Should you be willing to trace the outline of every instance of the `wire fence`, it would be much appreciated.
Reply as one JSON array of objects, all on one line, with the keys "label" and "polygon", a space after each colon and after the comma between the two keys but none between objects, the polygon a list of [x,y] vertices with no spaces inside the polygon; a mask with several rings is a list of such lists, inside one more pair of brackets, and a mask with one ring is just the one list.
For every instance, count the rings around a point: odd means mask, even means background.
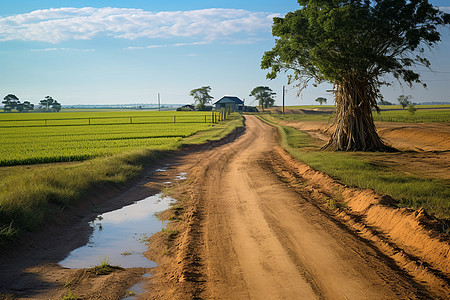
[{"label": "wire fence", "polygon": [[57,126],[75,126],[98,125],[109,125],[132,124],[150,124],[185,123],[210,123],[212,124],[217,123],[227,118],[229,114],[225,111],[217,111],[202,115],[184,115],[180,114],[174,115],[154,116],[136,116],[104,117],[92,117],[70,118],[56,118],[34,119],[22,119],[0,120],[0,128],[11,127],[34,127]]}]

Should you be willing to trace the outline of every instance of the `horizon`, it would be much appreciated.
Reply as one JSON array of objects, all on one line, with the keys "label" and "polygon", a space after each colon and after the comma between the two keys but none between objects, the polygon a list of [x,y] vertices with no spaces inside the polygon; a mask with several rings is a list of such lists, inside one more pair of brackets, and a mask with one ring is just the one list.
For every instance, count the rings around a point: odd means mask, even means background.
[{"label": "horizon", "polygon": [[[275,81],[265,79],[267,70],[260,70],[260,63],[263,53],[272,49],[275,39],[271,34],[272,18],[301,8],[295,0],[281,0],[276,3],[266,0],[257,2],[231,0],[219,5],[205,0],[187,2],[177,1],[172,2],[133,0],[129,1],[107,0],[92,1],[54,0],[20,0],[0,3],[0,65],[3,71],[0,77],[0,93],[17,95],[20,100],[35,103],[48,94],[63,105],[116,105],[120,103],[155,103],[159,92],[162,103],[173,104],[193,103],[188,91],[203,86],[211,86],[213,99],[219,99],[224,95],[233,94],[250,104],[256,101],[248,95],[255,86],[268,86],[277,94],[275,105],[281,105],[283,84],[287,86],[286,106],[315,104],[316,97],[326,97],[328,104],[334,103],[333,94],[325,92],[333,87],[329,84],[310,85],[297,98],[297,88],[287,85],[286,75],[282,72]],[[442,41],[429,54],[432,69],[436,71],[423,70],[419,72],[428,88],[417,85],[412,89],[387,78],[393,85],[380,89],[385,99],[393,103],[400,94],[411,95],[413,102],[449,102],[450,98],[447,87],[450,82],[450,28],[443,28],[441,37]],[[432,0],[431,3],[450,13],[449,1]]]}]

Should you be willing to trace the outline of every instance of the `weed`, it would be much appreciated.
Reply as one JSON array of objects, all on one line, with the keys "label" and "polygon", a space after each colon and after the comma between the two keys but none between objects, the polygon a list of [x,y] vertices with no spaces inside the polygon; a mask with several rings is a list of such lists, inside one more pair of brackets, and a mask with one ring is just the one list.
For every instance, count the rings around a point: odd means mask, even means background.
[{"label": "weed", "polygon": [[329,209],[334,210],[338,207],[335,200],[333,199],[329,199],[328,201],[328,205]]},{"label": "weed", "polygon": [[102,259],[100,259],[100,265],[90,268],[89,271],[95,274],[96,275],[106,275],[111,273],[115,271],[116,270],[118,270],[123,269],[119,266],[112,266],[110,263],[110,258],[107,256],[106,256]]},{"label": "weed", "polygon": [[131,297],[136,295],[134,291],[132,290],[128,290],[130,291],[127,291],[126,295],[127,293],[127,297]]},{"label": "weed", "polygon": [[102,259],[100,259],[100,267],[105,267],[110,265],[110,258],[107,256],[106,256]]},{"label": "weed", "polygon": [[77,300],[80,298],[78,297],[74,294],[73,294],[71,290],[69,290],[67,295],[62,298],[62,300]]},{"label": "weed", "polygon": [[132,252],[128,251],[125,251],[120,254],[123,256],[133,255],[132,254]]},{"label": "weed", "polygon": [[19,230],[18,229],[13,227],[13,222],[10,223],[10,224],[6,226],[0,227],[0,245],[5,242],[14,239],[18,233]]},{"label": "weed", "polygon": [[168,255],[168,252],[165,248],[162,252],[162,255]]}]

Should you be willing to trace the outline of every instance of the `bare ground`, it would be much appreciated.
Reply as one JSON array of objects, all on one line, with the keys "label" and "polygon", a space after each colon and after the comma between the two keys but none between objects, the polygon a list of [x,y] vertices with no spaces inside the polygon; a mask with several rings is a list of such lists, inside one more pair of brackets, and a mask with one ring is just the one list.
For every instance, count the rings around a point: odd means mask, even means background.
[{"label": "bare ground", "polygon": [[[112,191],[110,195],[104,195],[107,190],[92,198],[101,212],[116,208],[144,197],[161,188],[162,183],[182,172],[188,172],[188,179],[183,183],[174,184],[167,192],[179,200],[178,206],[169,210],[162,216],[174,220],[170,226],[177,235],[160,233],[152,237],[148,257],[158,262],[159,266],[150,270],[154,277],[142,279],[142,274],[150,271],[144,269],[124,269],[105,276],[95,276],[85,270],[70,270],[59,267],[56,263],[75,247],[85,242],[88,232],[87,221],[95,216],[90,201],[45,231],[22,240],[16,248],[1,252],[0,298],[60,299],[70,290],[82,299],[120,299],[134,282],[145,281],[146,292],[136,299],[446,299],[450,291],[450,247],[447,239],[430,229],[435,221],[422,212],[394,208],[388,198],[368,190],[350,189],[294,160],[275,144],[275,129],[248,115],[245,133],[231,137],[229,141],[217,146],[212,145],[180,152],[166,160],[172,167],[166,172],[158,174],[149,169],[142,179],[121,191]],[[435,164],[423,160],[430,173],[439,176],[442,165],[437,162],[447,152],[444,168],[448,168],[448,149],[438,149]],[[338,204],[345,203],[345,207],[330,206],[331,200]],[[311,132],[321,135],[318,128],[311,128]]]}]

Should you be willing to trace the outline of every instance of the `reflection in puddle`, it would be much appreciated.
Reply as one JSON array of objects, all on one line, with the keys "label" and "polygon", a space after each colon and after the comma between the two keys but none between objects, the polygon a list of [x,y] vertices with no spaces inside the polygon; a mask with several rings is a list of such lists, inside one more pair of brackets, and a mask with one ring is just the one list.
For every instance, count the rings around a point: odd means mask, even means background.
[{"label": "reflection in puddle", "polygon": [[140,267],[153,267],[157,265],[143,256],[143,252],[147,251],[147,241],[148,237],[164,228],[167,224],[158,219],[154,214],[168,208],[175,200],[161,194],[154,195],[117,210],[100,215],[89,224],[94,230],[87,244],[72,251],[65,259],[60,262],[61,266],[69,268],[88,268],[100,264],[100,260],[108,257],[112,265],[118,265],[125,268]]},{"label": "reflection in puddle", "polygon": [[166,164],[165,166],[157,169],[156,170],[155,172],[166,172],[169,168],[170,164]]},{"label": "reflection in puddle", "polygon": [[180,172],[182,173],[178,173],[180,174],[176,176],[176,179],[179,180],[186,180],[187,178],[187,173],[185,172]]}]

